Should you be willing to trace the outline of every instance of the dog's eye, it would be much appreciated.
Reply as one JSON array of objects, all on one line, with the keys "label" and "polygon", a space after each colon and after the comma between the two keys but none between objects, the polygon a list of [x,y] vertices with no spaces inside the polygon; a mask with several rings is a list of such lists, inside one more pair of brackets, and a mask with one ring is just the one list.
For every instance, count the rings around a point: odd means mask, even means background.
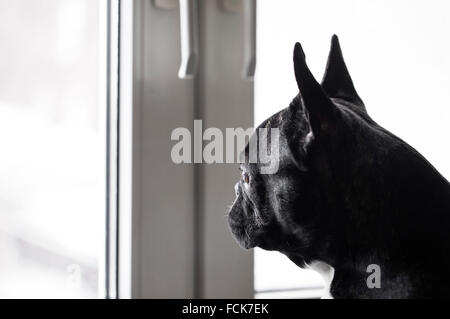
[{"label": "dog's eye", "polygon": [[248,174],[249,173],[243,172],[242,173],[242,180],[245,184],[249,184],[250,178]]}]

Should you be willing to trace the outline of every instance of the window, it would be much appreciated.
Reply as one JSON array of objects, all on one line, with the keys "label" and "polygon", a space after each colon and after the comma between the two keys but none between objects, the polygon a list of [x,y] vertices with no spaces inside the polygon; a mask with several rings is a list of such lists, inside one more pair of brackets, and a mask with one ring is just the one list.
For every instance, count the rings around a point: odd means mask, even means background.
[{"label": "window", "polygon": [[292,51],[295,41],[302,42],[311,70],[319,80],[324,70],[332,34],[339,34],[345,58],[357,89],[375,120],[417,148],[446,176],[450,177],[450,153],[446,150],[450,109],[446,94],[450,81],[450,55],[448,1],[436,0],[431,6],[423,0],[362,2],[358,1],[257,1],[257,68],[253,82],[255,47],[255,0],[232,1],[148,0],[2,0],[0,4],[0,149],[0,298],[26,297],[131,298],[314,298],[322,296],[325,283],[315,271],[300,269],[278,252],[244,251],[235,242],[227,229],[226,208],[234,198],[233,184],[240,178],[237,164],[177,164],[170,160],[172,130],[181,127],[193,132],[194,120],[202,120],[203,128],[246,128],[254,126],[288,105],[297,92],[292,63]]},{"label": "window", "polygon": [[[447,137],[449,133],[450,109],[447,93],[450,82],[450,43],[447,39],[450,34],[449,5],[448,1],[435,1],[432,5],[424,0],[406,1],[333,1],[329,0],[309,1],[276,1],[258,1],[258,65],[255,83],[255,118],[258,123],[287,105],[298,92],[293,73],[292,54],[294,43],[300,41],[305,51],[308,64],[318,81],[322,79],[332,34],[339,35],[344,56],[357,90],[367,107],[368,111],[377,122],[405,140],[417,149],[446,177],[450,179],[450,153],[444,145],[448,145]],[[321,285],[321,280],[314,274],[299,269],[279,253],[270,253],[257,250],[255,254],[255,287],[257,291],[281,291],[281,293],[259,294],[265,297],[291,297],[317,296],[317,287]],[[310,291],[309,295],[305,293],[305,289]]]},{"label": "window", "polygon": [[92,298],[98,295],[100,272],[99,261],[103,255],[105,184],[105,109],[101,102],[103,92],[100,84],[102,29],[100,23],[100,1],[84,0],[14,0],[0,2],[0,36],[2,44],[0,66],[0,145],[2,152],[0,168],[0,298],[67,298]]},{"label": "window", "polygon": [[[250,127],[253,115],[253,82],[242,76],[244,64],[251,74],[253,50],[244,48],[244,24],[255,20],[246,18],[243,3],[220,1],[195,1],[196,10],[193,1],[45,0],[19,0],[0,2],[2,49],[0,81],[0,145],[2,149],[0,193],[0,297],[68,297],[149,298],[236,297],[249,298],[253,296],[252,253],[243,251],[230,236],[224,218],[227,206],[234,196],[233,185],[239,175],[237,165],[177,165],[170,160],[171,132],[178,127],[191,127],[195,119],[202,119],[207,127]],[[189,28],[179,17],[183,10],[200,30],[192,39],[197,38],[202,55],[194,77],[178,78],[181,54],[180,35]],[[236,43],[233,51],[229,51],[229,43]]]}]

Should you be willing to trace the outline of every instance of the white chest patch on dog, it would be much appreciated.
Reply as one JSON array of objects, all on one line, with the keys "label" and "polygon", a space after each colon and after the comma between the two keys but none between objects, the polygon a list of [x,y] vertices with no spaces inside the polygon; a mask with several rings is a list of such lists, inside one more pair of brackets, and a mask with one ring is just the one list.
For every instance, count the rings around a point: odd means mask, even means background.
[{"label": "white chest patch on dog", "polygon": [[333,297],[330,292],[330,289],[332,281],[334,277],[335,269],[331,266],[326,263],[319,261],[313,261],[312,263],[308,265],[308,268],[315,271],[321,275],[324,280],[325,284],[324,295],[323,293],[322,299],[333,299]]}]

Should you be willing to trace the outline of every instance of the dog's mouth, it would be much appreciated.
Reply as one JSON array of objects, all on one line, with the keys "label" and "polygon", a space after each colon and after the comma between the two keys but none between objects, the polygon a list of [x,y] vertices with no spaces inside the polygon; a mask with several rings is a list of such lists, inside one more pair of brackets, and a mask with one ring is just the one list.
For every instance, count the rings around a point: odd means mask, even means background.
[{"label": "dog's mouth", "polygon": [[235,185],[236,197],[229,211],[228,216],[228,223],[230,231],[237,242],[242,248],[247,249],[253,248],[257,246],[267,250],[277,250],[280,242],[283,237],[282,231],[278,224],[273,222],[269,219],[264,219],[258,211],[253,202],[242,190],[239,183]]},{"label": "dog's mouth", "polygon": [[245,249],[249,249],[253,248],[257,246],[256,235],[258,231],[258,227],[256,221],[254,220],[253,209],[244,197],[242,193],[238,189],[236,192],[236,198],[229,211],[228,218],[228,222],[229,228],[233,236],[239,245]]}]

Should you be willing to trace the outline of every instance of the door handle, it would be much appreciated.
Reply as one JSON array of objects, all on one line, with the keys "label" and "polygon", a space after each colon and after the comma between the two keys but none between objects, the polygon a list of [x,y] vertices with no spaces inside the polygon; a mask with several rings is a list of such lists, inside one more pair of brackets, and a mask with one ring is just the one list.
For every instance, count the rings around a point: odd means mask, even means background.
[{"label": "door handle", "polygon": [[198,42],[198,13],[197,9],[198,5],[197,0],[180,0],[180,26],[181,48],[181,64],[178,73],[178,77],[181,79],[188,79],[192,78],[196,75],[198,67],[198,55],[199,51]]},{"label": "door handle", "polygon": [[256,8],[256,0],[244,0],[244,64],[242,74],[243,77],[250,80],[253,80],[255,74],[256,64],[256,17],[257,13]]}]

